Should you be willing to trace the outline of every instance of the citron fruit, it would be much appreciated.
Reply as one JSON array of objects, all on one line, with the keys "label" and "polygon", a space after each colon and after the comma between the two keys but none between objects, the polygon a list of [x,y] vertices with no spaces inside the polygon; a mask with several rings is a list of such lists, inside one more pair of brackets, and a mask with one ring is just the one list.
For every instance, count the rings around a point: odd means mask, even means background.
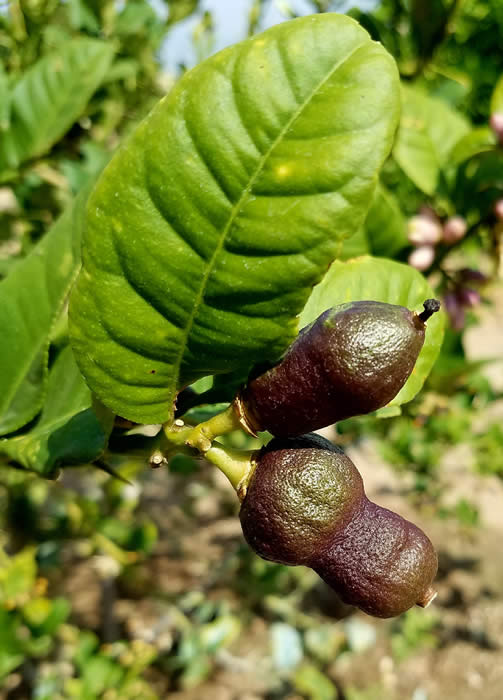
[{"label": "citron fruit", "polygon": [[441,307],[438,301],[431,299],[424,302],[424,311],[418,314],[404,307],[373,301],[357,301],[336,306],[324,312],[313,323],[302,330],[279,363],[266,371],[250,379],[235,399],[234,405],[244,425],[252,432],[266,430],[276,436],[286,437],[300,435],[350,417],[368,413],[386,405],[396,396],[411,374],[424,342],[427,319]]},{"label": "citron fruit", "polygon": [[352,461],[337,447],[320,436],[311,434],[295,438],[274,439],[258,453],[240,511],[240,520],[245,538],[254,551],[265,559],[289,565],[303,564],[312,568],[339,594],[343,601],[377,617],[397,616],[414,605],[426,606],[435,595],[431,585],[437,571],[437,556],[431,541],[418,527],[396,514],[369,501],[365,494],[361,476]]}]

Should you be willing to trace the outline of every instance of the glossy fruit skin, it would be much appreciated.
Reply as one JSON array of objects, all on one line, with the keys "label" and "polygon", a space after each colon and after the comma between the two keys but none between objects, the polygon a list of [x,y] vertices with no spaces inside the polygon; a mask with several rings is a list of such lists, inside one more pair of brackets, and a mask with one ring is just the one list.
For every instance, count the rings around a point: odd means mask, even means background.
[{"label": "glossy fruit skin", "polygon": [[345,603],[355,605],[368,614],[383,618],[399,615],[415,604],[425,605],[428,601],[438,564],[433,544],[420,529],[400,516],[369,501],[364,492],[362,479],[353,463],[339,448],[318,435],[307,435],[296,438],[272,440],[260,453],[241,508],[240,517],[245,539],[260,556],[269,560],[291,565],[303,564],[311,567],[336,591]]},{"label": "glossy fruit skin", "polygon": [[424,342],[426,326],[419,316],[405,307],[371,301],[356,301],[331,308],[302,330],[279,364],[257,377],[250,380],[239,396],[241,410],[252,430],[267,430],[276,436],[286,437],[298,435],[321,428],[343,419],[373,411],[385,405],[395,397],[411,373]]}]

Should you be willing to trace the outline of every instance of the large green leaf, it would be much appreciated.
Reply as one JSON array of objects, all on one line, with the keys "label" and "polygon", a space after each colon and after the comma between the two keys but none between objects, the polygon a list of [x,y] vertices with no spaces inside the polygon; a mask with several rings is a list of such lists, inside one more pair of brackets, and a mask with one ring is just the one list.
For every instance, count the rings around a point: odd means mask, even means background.
[{"label": "large green leaf", "polygon": [[75,278],[80,262],[80,243],[85,201],[88,190],[82,192],[28,256],[14,267],[7,278],[0,283],[0,435],[4,435],[20,428],[33,418],[41,408],[47,380],[47,355],[51,331],[61,312],[70,287]]},{"label": "large green leaf", "polygon": [[46,476],[51,474],[57,465],[87,463],[97,458],[106,446],[107,435],[92,407],[91,394],[77,367],[70,347],[66,347],[58,356],[50,372],[47,393],[41,415],[36,425],[28,433],[12,438],[0,440],[0,451],[26,468]]},{"label": "large green leaf", "polygon": [[172,402],[178,388],[200,376],[247,367],[257,362],[278,357],[296,333],[298,312],[338,251],[342,239],[353,234],[361,224],[372,197],[378,170],[389,151],[397,120],[398,92],[396,67],[390,56],[353,20],[337,13],[311,16],[284,23],[212,57],[188,73],[146,119],[105,170],[89,202],[83,258],[84,269],[73,292],[70,307],[71,334],[77,360],[91,388],[113,411],[138,422],[162,422],[172,418]]},{"label": "large green leaf", "polygon": [[42,58],[29,69],[17,83],[11,93],[11,118],[9,130],[0,136],[0,171],[17,168],[23,161],[47,152],[64,134],[81,115],[90,98],[104,78],[113,58],[113,49],[111,45],[98,40],[78,38],[59,46],[57,51]]},{"label": "large green leaf", "polygon": [[403,106],[401,119],[393,154],[399,165],[417,187],[427,194],[432,195],[436,189],[441,171],[448,163],[448,157],[452,148],[469,130],[469,124],[463,116],[451,108],[441,99],[427,95],[417,88],[413,88],[402,85]]},{"label": "large green leaf", "polygon": [[[405,306],[413,310],[421,311],[424,301],[434,295],[425,278],[416,270],[410,266],[382,258],[364,257],[347,262],[334,262],[322,282],[315,287],[308,302],[301,315],[301,326],[306,326],[318,317],[325,310],[338,304],[359,300],[372,300]],[[421,389],[439,353],[443,337],[445,314],[439,311],[428,321],[425,342],[412,373],[405,385],[388,406],[398,406],[411,400]]]}]

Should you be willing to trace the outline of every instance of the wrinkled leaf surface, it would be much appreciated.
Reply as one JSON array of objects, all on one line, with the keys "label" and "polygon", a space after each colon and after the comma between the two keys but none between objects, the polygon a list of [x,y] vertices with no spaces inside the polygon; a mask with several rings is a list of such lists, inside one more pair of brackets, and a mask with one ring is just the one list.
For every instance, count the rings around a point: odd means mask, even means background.
[{"label": "wrinkled leaf surface", "polygon": [[73,293],[70,308],[70,328],[77,361],[92,390],[115,412],[137,422],[156,423],[170,420],[176,390],[202,376],[236,370],[279,356],[297,331],[297,315],[340,248],[340,242],[359,229],[370,203],[378,171],[390,148],[397,119],[397,72],[392,58],[354,21],[342,15],[324,13],[287,22],[213,56],[185,75],[144,121],[107,167],[89,202],[83,258],[84,268]]}]

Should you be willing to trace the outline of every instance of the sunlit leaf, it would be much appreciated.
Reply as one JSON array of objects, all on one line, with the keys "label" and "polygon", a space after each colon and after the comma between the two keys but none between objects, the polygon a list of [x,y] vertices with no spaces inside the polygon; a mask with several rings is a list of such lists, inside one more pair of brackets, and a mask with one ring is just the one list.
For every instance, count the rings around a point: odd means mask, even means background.
[{"label": "sunlit leaf", "polygon": [[359,229],[370,203],[378,171],[388,153],[397,120],[397,74],[393,59],[354,21],[340,14],[314,15],[278,25],[263,34],[218,53],[188,73],[146,119],[107,167],[89,202],[83,270],[72,296],[70,314],[72,340],[79,365],[92,389],[114,412],[137,422],[156,423],[170,420],[176,390],[201,376],[247,368],[259,361],[278,357],[297,332],[297,315],[340,247],[340,242]]},{"label": "sunlit leaf", "polygon": [[65,133],[81,115],[89,100],[100,84],[110,65],[113,57],[113,47],[105,42],[79,37],[59,46],[57,51],[43,57],[27,70],[11,91],[11,115],[10,128],[0,136],[0,171],[18,167],[22,162],[48,151]]},{"label": "sunlit leaf", "polygon": [[7,278],[0,283],[0,435],[4,435],[19,429],[34,417],[41,408],[47,380],[47,355],[50,338],[54,325],[60,315],[71,285],[75,278],[80,262],[80,241],[83,217],[83,212],[87,191],[83,191],[28,256],[14,267]]},{"label": "sunlit leaf", "polygon": [[417,187],[427,194],[432,195],[436,189],[442,168],[448,164],[448,156],[453,147],[469,130],[469,123],[462,115],[451,108],[441,99],[429,96],[417,88],[413,88],[402,85],[403,106],[399,129],[393,151],[393,155],[400,166]]}]

